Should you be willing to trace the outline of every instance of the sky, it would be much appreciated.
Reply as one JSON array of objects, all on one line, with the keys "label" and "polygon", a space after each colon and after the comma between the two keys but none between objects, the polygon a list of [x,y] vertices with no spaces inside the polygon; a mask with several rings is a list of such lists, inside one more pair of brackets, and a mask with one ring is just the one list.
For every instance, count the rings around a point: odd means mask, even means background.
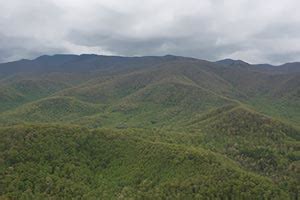
[{"label": "sky", "polygon": [[278,64],[289,62],[300,61],[300,0],[294,0],[148,0],[4,0],[0,0],[0,63],[24,58],[31,59],[44,54],[79,54],[88,53],[108,55],[136,56],[159,55],[169,54],[192,57],[213,61],[227,58],[240,59],[250,63],[265,63]]}]

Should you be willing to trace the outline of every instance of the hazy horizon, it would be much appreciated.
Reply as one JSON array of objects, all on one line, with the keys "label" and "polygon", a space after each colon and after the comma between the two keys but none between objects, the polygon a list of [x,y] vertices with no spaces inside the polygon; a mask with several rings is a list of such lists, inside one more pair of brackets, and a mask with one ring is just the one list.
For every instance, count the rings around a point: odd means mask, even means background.
[{"label": "hazy horizon", "polygon": [[105,56],[110,57],[108,56],[117,57],[160,57],[169,56],[182,57],[195,59],[208,61],[211,62],[216,62],[225,60],[242,61],[247,63],[251,65],[258,65],[265,64],[275,66],[279,66],[290,63],[299,63],[300,61],[297,61],[281,63],[276,64],[268,63],[254,63],[248,62],[244,60],[238,59],[229,58],[225,58],[218,60],[211,60],[200,58],[193,57],[187,56],[176,55],[172,54],[158,55],[136,55],[130,56],[118,55],[106,54],[108,55],[103,54],[87,53],[77,54],[65,53],[62,53],[58,54],[44,54],[32,57],[33,58],[22,58],[14,60],[4,62],[0,62],[0,64],[10,63],[11,62],[15,62],[23,60],[35,60],[43,56],[51,56],[66,55],[64,56],[72,55],[79,56],[86,55]]}]

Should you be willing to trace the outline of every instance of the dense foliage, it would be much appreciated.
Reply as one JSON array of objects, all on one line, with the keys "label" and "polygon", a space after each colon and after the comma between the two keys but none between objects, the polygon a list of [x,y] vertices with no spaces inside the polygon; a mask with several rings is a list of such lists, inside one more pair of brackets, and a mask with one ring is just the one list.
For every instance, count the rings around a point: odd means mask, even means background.
[{"label": "dense foliage", "polygon": [[36,126],[21,126],[0,129],[1,147],[1,169],[0,173],[1,179],[1,197],[7,197],[17,199],[38,199],[51,197],[58,198],[83,198],[87,199],[96,198],[127,198],[132,197],[140,199],[177,199],[183,199],[207,197],[220,199],[229,198],[235,198],[252,199],[258,197],[272,199],[287,198],[287,194],[276,186],[268,179],[247,172],[231,161],[209,151],[199,148],[190,148],[159,142],[151,142],[122,133],[117,133],[106,130],[90,131],[86,129],[75,127],[49,126]]},{"label": "dense foliage", "polygon": [[299,69],[296,64],[288,68],[250,65],[244,62],[224,61],[214,63],[195,59],[172,56],[127,58],[90,55],[57,55],[52,57],[44,56],[37,59],[0,64],[0,199],[221,199],[299,199],[300,183],[300,89]]}]

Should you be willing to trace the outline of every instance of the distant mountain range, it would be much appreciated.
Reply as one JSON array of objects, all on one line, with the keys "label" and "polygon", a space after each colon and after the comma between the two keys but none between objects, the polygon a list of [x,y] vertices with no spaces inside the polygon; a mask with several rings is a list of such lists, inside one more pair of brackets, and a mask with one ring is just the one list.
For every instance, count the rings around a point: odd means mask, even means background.
[{"label": "distant mountain range", "polygon": [[[227,59],[213,62],[192,58],[169,55],[163,56],[127,57],[92,55],[45,55],[32,60],[23,60],[0,64],[0,128],[0,164],[0,198],[35,198],[58,198],[151,199],[260,199],[299,199],[300,125],[300,63],[289,63],[278,66],[263,64],[253,65],[240,60]],[[30,169],[34,169],[30,175]]]},{"label": "distant mountain range", "polygon": [[[67,68],[67,64],[74,65],[71,70],[78,70],[83,67],[85,71],[93,70],[91,68],[87,68],[86,64],[92,65],[95,67],[104,67],[111,64],[118,64],[123,66],[127,64],[136,63],[146,65],[150,62],[154,62],[151,64],[155,64],[155,62],[169,61],[180,60],[178,59],[205,61],[198,59],[171,55],[161,56],[130,57],[112,56],[107,56],[92,54],[73,55],[71,54],[58,54],[53,56],[44,55],[32,60],[24,59],[17,61],[10,62],[6,63],[0,63],[1,67],[1,73],[7,73],[22,72],[22,69],[29,71],[44,70],[50,70],[46,68],[50,66],[52,71],[63,70],[67,70],[71,68]],[[210,63],[220,64],[226,66],[250,67],[249,66],[255,67],[259,67],[266,70],[297,72],[300,72],[300,62],[296,62],[288,63],[280,65],[262,64],[250,64],[241,60],[225,59]],[[60,66],[62,68],[56,68]]]}]

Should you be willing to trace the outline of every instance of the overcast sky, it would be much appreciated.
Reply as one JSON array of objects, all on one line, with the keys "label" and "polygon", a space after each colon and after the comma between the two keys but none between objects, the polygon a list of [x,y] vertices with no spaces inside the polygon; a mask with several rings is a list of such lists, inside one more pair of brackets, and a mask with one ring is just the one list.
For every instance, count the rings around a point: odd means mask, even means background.
[{"label": "overcast sky", "polygon": [[226,58],[240,59],[252,63],[270,63],[277,64],[294,61],[300,61],[300,0],[294,0],[149,0],[0,0],[0,62],[10,61],[22,58],[32,58],[44,54],[72,53],[76,54],[89,53],[132,56],[141,55],[160,55],[171,54],[194,57],[209,60],[216,60]]}]

